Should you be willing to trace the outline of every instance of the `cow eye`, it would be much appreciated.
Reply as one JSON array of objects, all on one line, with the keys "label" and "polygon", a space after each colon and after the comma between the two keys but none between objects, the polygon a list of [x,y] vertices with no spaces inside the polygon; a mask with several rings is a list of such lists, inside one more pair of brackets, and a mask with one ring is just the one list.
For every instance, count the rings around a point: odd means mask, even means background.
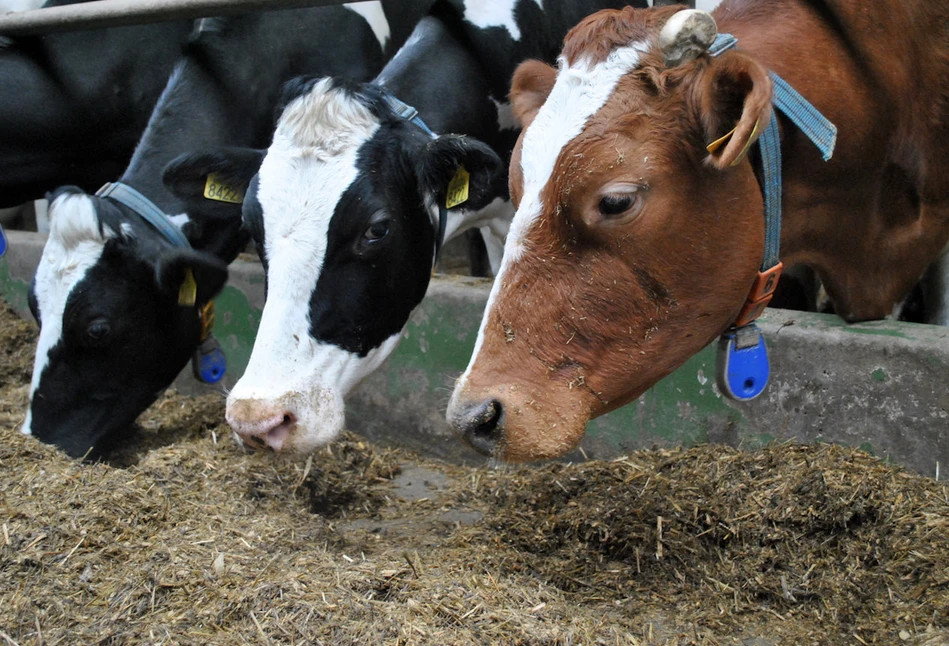
[{"label": "cow eye", "polygon": [[383,239],[390,233],[390,219],[384,211],[378,211],[371,217],[368,225],[364,231],[363,238],[363,243],[373,243]]},{"label": "cow eye", "polygon": [[624,213],[632,207],[639,196],[635,193],[607,194],[602,197],[599,203],[599,211],[605,218],[614,217]]},{"label": "cow eye", "polygon": [[371,223],[364,233],[364,236],[367,241],[375,241],[384,238],[389,232],[390,227],[388,220],[384,220]]},{"label": "cow eye", "polygon": [[89,341],[93,343],[99,343],[105,340],[111,331],[111,326],[108,320],[104,318],[97,318],[88,324],[86,331],[86,336]]}]

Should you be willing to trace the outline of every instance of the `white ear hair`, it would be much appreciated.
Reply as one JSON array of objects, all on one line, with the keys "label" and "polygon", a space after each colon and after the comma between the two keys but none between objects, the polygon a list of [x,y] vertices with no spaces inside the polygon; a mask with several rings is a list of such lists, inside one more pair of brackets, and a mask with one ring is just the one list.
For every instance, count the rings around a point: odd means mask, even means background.
[{"label": "white ear hair", "polygon": [[661,31],[659,38],[659,45],[663,52],[666,67],[675,67],[689,61],[693,60],[709,49],[717,35],[717,26],[711,15],[705,11],[690,9],[675,13],[666,23]]}]

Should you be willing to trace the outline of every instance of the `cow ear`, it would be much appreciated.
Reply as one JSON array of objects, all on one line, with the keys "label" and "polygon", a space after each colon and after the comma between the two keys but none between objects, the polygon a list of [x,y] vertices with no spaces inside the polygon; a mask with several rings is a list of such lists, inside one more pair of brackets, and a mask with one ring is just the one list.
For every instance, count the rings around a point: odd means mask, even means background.
[{"label": "cow ear", "polygon": [[767,125],[771,114],[772,83],[765,69],[741,52],[729,52],[713,59],[702,75],[697,86],[698,111],[701,117],[709,155],[706,162],[719,169],[725,169],[738,164]]},{"label": "cow ear", "polygon": [[433,195],[437,203],[451,208],[458,207],[468,210],[477,210],[484,207],[503,192],[503,165],[497,154],[487,145],[473,138],[459,135],[443,135],[427,143],[423,148],[417,167],[417,174],[423,194]]},{"label": "cow ear", "polygon": [[226,218],[240,215],[243,199],[251,180],[258,171],[265,151],[247,148],[222,148],[183,154],[171,161],[164,169],[163,180],[166,187],[189,207],[189,215],[199,214],[214,218]]},{"label": "cow ear", "polygon": [[217,295],[223,287],[228,277],[227,265],[213,255],[191,249],[170,249],[163,253],[156,265],[156,281],[161,292],[177,295],[180,305],[202,305]]},{"label": "cow ear", "polygon": [[557,72],[555,68],[543,62],[536,60],[529,60],[519,64],[514,73],[510,95],[511,106],[515,116],[523,128],[528,127],[549,95],[555,83]]}]

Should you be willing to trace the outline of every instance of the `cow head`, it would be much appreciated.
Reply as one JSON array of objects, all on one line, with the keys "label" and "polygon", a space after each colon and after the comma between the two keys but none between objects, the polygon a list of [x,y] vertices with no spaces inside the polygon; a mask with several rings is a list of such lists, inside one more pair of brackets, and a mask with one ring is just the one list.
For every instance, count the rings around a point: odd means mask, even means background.
[{"label": "cow head", "polygon": [[[514,461],[560,456],[578,444],[590,419],[633,400],[721,333],[733,320],[747,296],[763,253],[763,200],[746,152],[770,114],[771,87],[765,70],[742,53],[731,52],[714,59],[702,53],[715,37],[714,21],[705,12],[628,8],[594,14],[569,33],[557,70],[537,62],[523,63],[514,76],[511,102],[525,127],[512,159],[509,187],[517,208],[469,367],[456,384],[447,414],[450,425],[478,450]],[[706,148],[734,129],[724,142]]]},{"label": "cow head", "polygon": [[[498,156],[484,144],[463,136],[435,136],[394,113],[381,89],[373,84],[352,85],[326,78],[303,80],[289,85],[273,139],[247,189],[242,216],[255,240],[266,270],[267,296],[252,354],[245,372],[228,396],[227,420],[247,445],[302,453],[331,440],[343,429],[343,398],[359,380],[376,368],[393,350],[412,311],[425,294],[433,268],[439,207],[459,166],[469,173],[468,201],[449,211],[449,229],[457,230],[468,212],[486,205],[493,196],[492,184],[502,167]],[[229,154],[211,152],[174,163],[179,172],[203,173],[226,162]]]},{"label": "cow head", "polygon": [[[29,304],[40,329],[31,385],[29,412],[21,431],[58,446],[73,457],[97,456],[175,379],[197,346],[201,330],[198,308],[207,303],[221,288],[227,277],[226,263],[209,253],[174,248],[146,223],[119,204],[66,187],[50,195],[50,233],[30,288]],[[196,284],[195,305],[179,305],[179,291],[189,269]]]}]

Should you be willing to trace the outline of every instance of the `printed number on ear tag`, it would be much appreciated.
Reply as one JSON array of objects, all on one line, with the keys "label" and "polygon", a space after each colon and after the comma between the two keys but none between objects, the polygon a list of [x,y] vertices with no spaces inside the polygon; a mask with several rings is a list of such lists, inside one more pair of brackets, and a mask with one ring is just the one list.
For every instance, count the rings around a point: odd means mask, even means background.
[{"label": "printed number on ear tag", "polygon": [[463,203],[468,200],[470,175],[463,166],[459,166],[454,176],[448,185],[446,200],[446,208],[450,209]]},{"label": "printed number on ear tag", "polygon": [[0,226],[0,257],[3,256],[7,248],[7,241],[5,235],[3,231],[2,226]]},{"label": "printed number on ear tag", "polygon": [[201,343],[194,353],[192,359],[192,370],[195,378],[204,383],[213,384],[221,380],[226,372],[226,358],[216,338],[212,334]]},{"label": "printed number on ear tag", "polygon": [[207,177],[203,195],[206,199],[235,204],[242,204],[244,197],[244,191],[227,183],[216,173],[210,173]]},{"label": "printed number on ear tag", "polygon": [[769,382],[770,366],[763,336],[756,325],[748,325],[737,329],[732,328],[720,337],[717,355],[716,380],[719,389],[723,395],[738,401],[747,401],[759,396]]}]

